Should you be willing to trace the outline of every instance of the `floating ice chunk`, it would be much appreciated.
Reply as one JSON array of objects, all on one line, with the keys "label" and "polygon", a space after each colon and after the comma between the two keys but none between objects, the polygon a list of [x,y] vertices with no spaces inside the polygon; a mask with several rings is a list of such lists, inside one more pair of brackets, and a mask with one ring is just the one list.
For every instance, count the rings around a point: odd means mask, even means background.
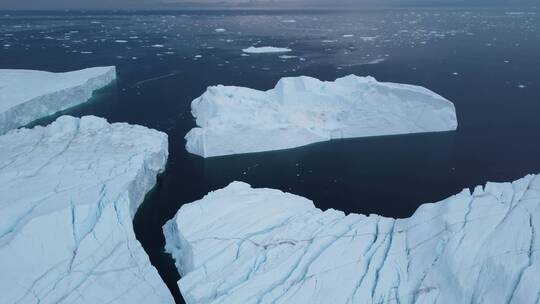
[{"label": "floating ice chunk", "polygon": [[377,59],[373,59],[367,62],[366,64],[371,65],[377,64],[385,61],[385,59],[383,58],[375,58]]},{"label": "floating ice chunk", "polygon": [[128,43],[128,41],[126,40],[115,40],[116,43]]},{"label": "floating ice chunk", "polygon": [[355,36],[352,34],[346,34],[341,36],[344,38],[351,38]]},{"label": "floating ice chunk", "polygon": [[297,56],[285,55],[280,55],[282,56],[277,56],[281,59],[290,59],[297,58]]},{"label": "floating ice chunk", "polygon": [[288,48],[274,47],[269,46],[257,47],[253,47],[254,46],[241,50],[245,53],[256,53],[254,54],[261,53],[279,53],[290,52],[293,50]]},{"label": "floating ice chunk", "polygon": [[334,139],[371,136],[455,130],[457,123],[454,105],[449,101],[433,92],[418,86],[390,83],[381,83],[370,77],[360,77],[352,75],[331,82],[325,82],[309,77],[282,78],[275,88],[267,91],[259,91],[247,88],[226,86],[209,87],[204,94],[192,102],[192,112],[198,126],[190,131],[186,136],[187,142],[186,147],[189,152],[206,157],[294,148],[312,143]]},{"label": "floating ice chunk", "polygon": [[162,48],[165,46],[160,44],[159,44],[155,44],[150,47],[157,48]]},{"label": "floating ice chunk", "polygon": [[378,36],[363,36],[365,37],[360,37],[360,39],[367,42],[372,41],[373,41],[378,38],[376,37]]},{"label": "floating ice chunk", "polygon": [[214,30],[216,33],[221,33],[226,32],[226,29],[222,28],[218,28]]},{"label": "floating ice chunk", "polygon": [[89,100],[94,90],[104,87],[116,78],[116,67],[98,67],[65,73],[55,73],[27,70],[0,70],[0,135],[11,129],[23,126],[35,120],[83,103]]},{"label": "floating ice chunk", "polygon": [[157,174],[164,170],[168,154],[167,134],[139,126],[122,123],[109,124],[104,119],[91,116],[77,118],[62,116],[47,127],[13,130],[0,137],[0,259],[0,291],[2,303],[174,303],[169,291],[152,265],[134,234],[132,220],[145,195],[155,184]]},{"label": "floating ice chunk", "polygon": [[395,219],[372,215],[346,214],[332,209],[322,211],[314,207],[312,202],[304,198],[272,189],[253,189],[245,183],[235,182],[223,189],[210,193],[201,200],[181,207],[175,218],[165,224],[166,249],[175,259],[178,270],[182,277],[177,283],[187,304],[280,303],[317,304],[342,303],[534,303],[540,293],[538,247],[540,237],[540,177],[528,176],[512,183],[488,183],[484,189],[476,188],[473,196],[468,189],[439,203],[422,205],[411,218]]}]

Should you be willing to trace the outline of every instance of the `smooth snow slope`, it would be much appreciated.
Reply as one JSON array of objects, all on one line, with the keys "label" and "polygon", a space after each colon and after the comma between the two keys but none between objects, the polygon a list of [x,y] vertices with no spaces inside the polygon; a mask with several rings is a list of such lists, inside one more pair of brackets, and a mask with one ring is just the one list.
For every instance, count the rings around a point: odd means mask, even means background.
[{"label": "smooth snow slope", "polygon": [[123,123],[108,124],[104,119],[91,116],[77,118],[62,116],[47,127],[14,130],[0,137],[0,303],[174,303],[172,297],[135,236],[132,225],[132,218],[145,195],[155,184],[157,174],[164,170],[168,154],[168,142],[166,134],[140,126]]},{"label": "smooth snow slope", "polygon": [[104,87],[116,78],[116,67],[98,67],[64,73],[56,73],[28,70],[12,70],[0,69],[0,135],[12,129],[26,125],[37,119],[50,115],[85,102],[90,99],[94,90]]},{"label": "smooth snow slope", "polygon": [[472,195],[468,189],[439,203],[422,205],[412,217],[405,219],[395,219],[372,215],[346,214],[331,209],[324,212],[314,207],[312,202],[304,198],[272,189],[253,189],[245,183],[235,182],[223,189],[210,193],[200,201],[182,206],[176,217],[164,226],[168,249],[173,255],[182,278],[178,283],[187,304],[211,303],[410,303],[538,303],[540,298],[540,262],[540,177],[531,175],[512,183],[488,183],[485,188],[477,187]]},{"label": "smooth snow slope", "polygon": [[284,149],[297,147],[317,142],[343,138],[455,130],[457,123],[454,105],[449,101],[431,91],[421,87],[409,85],[377,82],[373,77],[360,77],[352,75],[331,82],[324,82],[308,77],[282,78],[275,88],[267,91],[260,91],[242,87],[222,86],[209,87],[203,95],[192,102],[192,112],[198,126],[190,131],[186,136],[186,147],[189,152],[206,157]]}]

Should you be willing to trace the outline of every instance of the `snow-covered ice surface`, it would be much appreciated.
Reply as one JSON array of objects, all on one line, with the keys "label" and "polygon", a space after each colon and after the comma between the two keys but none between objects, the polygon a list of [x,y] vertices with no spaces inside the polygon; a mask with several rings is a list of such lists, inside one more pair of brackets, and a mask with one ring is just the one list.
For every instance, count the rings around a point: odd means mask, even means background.
[{"label": "snow-covered ice surface", "polygon": [[374,78],[351,75],[330,82],[325,82],[309,77],[300,77],[282,78],[273,90],[261,91],[241,87],[221,86],[209,87],[204,94],[192,102],[192,112],[198,126],[190,131],[186,136],[186,149],[190,152],[205,157],[285,149],[333,139],[454,130],[458,127],[454,105],[451,102],[431,91],[422,87],[402,84],[377,82]]},{"label": "snow-covered ice surface", "polygon": [[540,272],[538,245],[540,241],[540,180],[538,176],[529,175],[512,183],[489,183],[484,187],[477,187],[472,194],[468,189],[441,202],[422,205],[412,217],[398,220],[374,215],[345,214],[332,209],[323,212],[315,208],[312,202],[304,198],[272,189],[252,189],[247,183],[235,182],[223,189],[210,193],[199,201],[182,206],[176,217],[164,226],[168,250],[174,256],[178,270],[183,276],[178,284],[187,303],[475,303],[538,303],[540,294],[538,279]]},{"label": "snow-covered ice surface", "polygon": [[62,73],[54,73],[42,71],[0,69],[0,135],[12,129],[29,124],[35,120],[58,112],[85,102],[91,98],[93,91],[101,88],[112,82],[116,77],[116,67],[97,67],[77,71]]},{"label": "snow-covered ice surface", "polygon": [[251,47],[241,50],[245,53],[259,54],[260,53],[279,53],[289,52],[293,51],[289,48],[275,47],[267,46],[259,47],[255,47],[251,46]]},{"label": "snow-covered ice surface", "polygon": [[168,142],[166,134],[140,126],[123,123],[108,124],[102,117],[86,116],[80,119],[63,115],[47,127],[13,130],[0,137],[0,263],[0,303],[173,303],[172,297],[135,236],[132,225],[132,219],[145,194],[155,185],[157,173],[163,172],[168,155]]}]

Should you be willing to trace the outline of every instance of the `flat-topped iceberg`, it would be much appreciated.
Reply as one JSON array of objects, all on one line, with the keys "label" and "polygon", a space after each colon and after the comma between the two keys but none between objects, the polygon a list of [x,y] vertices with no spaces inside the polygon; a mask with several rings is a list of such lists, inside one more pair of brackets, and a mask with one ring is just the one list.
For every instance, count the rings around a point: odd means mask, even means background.
[{"label": "flat-topped iceberg", "polygon": [[132,219],[145,194],[155,185],[157,173],[163,172],[168,155],[168,142],[166,134],[140,126],[123,123],[108,124],[104,119],[91,116],[77,118],[62,116],[48,126],[14,130],[0,137],[0,303],[174,303],[173,298],[135,236],[132,225]]},{"label": "flat-topped iceberg", "polygon": [[531,175],[512,183],[489,183],[484,187],[477,187],[472,194],[468,189],[439,203],[422,205],[412,217],[398,220],[374,215],[345,214],[335,210],[321,211],[305,198],[271,189],[253,189],[247,184],[236,182],[223,189],[210,193],[200,201],[182,206],[176,217],[164,226],[167,241],[166,250],[172,254],[182,277],[178,284],[187,304],[210,303],[414,303],[537,303],[540,297],[538,278],[540,274],[540,177]]},{"label": "flat-topped iceberg", "polygon": [[373,77],[361,77],[350,75],[331,82],[325,82],[309,77],[282,78],[273,90],[263,91],[240,87],[228,86],[210,86],[203,95],[193,101],[191,107],[198,126],[190,131],[186,136],[186,148],[189,152],[205,157],[286,149],[334,139],[426,132],[448,131],[457,129],[457,121],[454,105],[448,100],[425,88],[411,85],[378,82]]},{"label": "flat-topped iceberg", "polygon": [[54,73],[41,71],[0,69],[0,135],[12,129],[26,125],[38,119],[58,112],[85,102],[91,98],[93,91],[101,88],[112,82],[116,77],[116,67],[97,67],[77,71],[62,73]]},{"label": "flat-topped iceberg", "polygon": [[277,47],[268,46],[256,47],[252,46],[241,50],[245,53],[255,54],[268,53],[281,53],[290,52],[293,51],[289,48]]}]

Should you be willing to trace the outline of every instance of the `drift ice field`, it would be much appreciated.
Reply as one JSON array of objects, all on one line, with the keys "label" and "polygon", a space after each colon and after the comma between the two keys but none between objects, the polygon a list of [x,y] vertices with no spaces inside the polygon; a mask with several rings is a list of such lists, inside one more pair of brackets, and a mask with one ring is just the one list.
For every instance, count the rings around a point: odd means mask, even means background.
[{"label": "drift ice field", "polygon": [[[540,196],[539,86],[540,10],[523,2],[497,6],[493,4],[449,6],[340,9],[337,1],[323,9],[258,8],[257,0],[247,8],[218,9],[208,2],[203,10],[179,10],[178,3],[152,4],[151,10],[131,8],[87,10],[48,7],[46,11],[28,11],[21,8],[37,0],[15,1],[0,2],[0,293],[0,304],[105,303],[186,303],[190,304],[245,303],[538,303],[540,298],[538,260]],[[3,10],[8,3],[22,9]],[[105,5],[98,1],[83,5]]]}]

